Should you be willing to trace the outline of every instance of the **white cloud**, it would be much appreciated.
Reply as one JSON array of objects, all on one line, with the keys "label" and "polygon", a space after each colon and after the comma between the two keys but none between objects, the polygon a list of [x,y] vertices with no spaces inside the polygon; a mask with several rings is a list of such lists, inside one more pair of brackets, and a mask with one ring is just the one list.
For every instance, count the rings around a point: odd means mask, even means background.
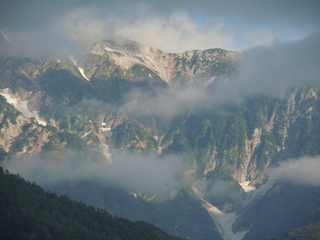
[{"label": "white cloud", "polygon": [[186,109],[192,109],[195,107],[205,107],[207,103],[211,101],[210,93],[204,88],[185,87],[187,88],[171,88],[164,92],[159,93],[156,97],[151,97],[138,91],[134,92],[127,96],[125,105],[120,108],[130,115],[138,116],[143,115],[156,114],[160,116],[164,119],[170,119],[178,114],[183,114]]},{"label": "white cloud", "polygon": [[23,177],[30,181],[34,181],[38,184],[47,187],[58,184],[62,184],[65,182],[86,181],[107,186],[117,186],[125,189],[129,191],[151,194],[156,194],[159,196],[167,196],[173,189],[181,187],[185,184],[183,176],[186,166],[179,156],[168,156],[164,159],[161,159],[154,154],[137,155],[133,154],[125,153],[117,155],[112,164],[103,159],[92,161],[83,158],[83,153],[73,154],[68,154],[65,159],[48,158],[34,157],[22,160],[18,159],[13,159],[3,164],[3,167],[14,173],[18,173]]},{"label": "white cloud", "polygon": [[319,86],[320,68],[317,66],[320,61],[319,34],[305,39],[288,43],[279,43],[266,47],[258,47],[244,52],[241,56],[241,65],[239,69],[239,73],[230,81],[222,81],[214,83],[214,87],[210,88],[189,86],[184,88],[172,87],[165,91],[160,93],[155,97],[151,97],[139,92],[135,92],[128,96],[125,105],[121,107],[126,113],[131,114],[140,115],[157,114],[163,117],[170,118],[179,113],[184,113],[185,109],[203,108],[210,107],[219,104],[240,99],[243,95],[258,94],[268,94],[294,86],[298,86],[302,84],[307,84],[311,86]]},{"label": "white cloud", "polygon": [[197,19],[186,12],[182,11],[173,12],[169,15],[161,16],[158,15],[152,16],[143,12],[141,16],[137,16],[133,18],[113,15],[98,16],[95,9],[90,8],[88,9],[76,9],[70,12],[56,23],[57,29],[77,40],[86,41],[97,41],[102,38],[109,38],[114,36],[127,38],[169,52],[181,52],[189,50],[198,49],[221,48],[231,50],[236,50],[258,46],[262,46],[269,45],[275,41],[284,37],[285,32],[274,29],[266,29],[254,28],[249,30],[231,22],[226,19],[212,20],[203,24],[197,23]]},{"label": "white cloud", "polygon": [[106,23],[107,23],[104,19],[98,18],[94,16],[94,11],[87,9],[75,9],[63,17],[59,19],[55,22],[55,26],[57,30],[77,41],[96,41],[107,35],[107,27]]},{"label": "white cloud", "polygon": [[[256,46],[264,46],[269,45],[275,41],[283,41],[305,37],[319,30],[319,16],[318,12],[319,6],[316,1],[292,1],[288,4],[275,1],[262,2],[228,1],[163,1],[129,1],[125,0],[113,1],[102,1],[46,0],[41,1],[31,0],[27,2],[19,0],[11,0],[0,9],[0,30],[32,36],[32,41],[42,42],[43,47],[51,42],[56,45],[61,44],[65,41],[69,44],[66,35],[78,40],[92,40],[97,41],[104,37],[109,37],[115,34],[132,39],[163,50],[173,52],[180,52],[193,49],[222,48],[232,50],[246,49]],[[45,37],[43,32],[47,32]]]},{"label": "white cloud", "polygon": [[242,195],[239,186],[236,185],[235,182],[224,180],[216,180],[211,183],[209,181],[207,191],[205,194],[205,198],[208,199],[213,199],[216,201],[227,201],[225,200],[239,201],[242,197]]},{"label": "white cloud", "polygon": [[225,26],[224,22],[217,22],[210,26],[200,30],[196,23],[195,19],[192,19],[186,12],[177,12],[167,17],[158,17],[160,16],[153,17],[141,18],[134,22],[126,24],[116,29],[116,33],[121,36],[141,42],[168,52],[182,52],[186,50],[212,48],[216,47],[225,48],[229,48],[234,44],[233,35]]},{"label": "white cloud", "polygon": [[300,184],[311,184],[315,186],[320,186],[320,157],[304,157],[297,159],[292,159],[281,163],[280,166],[271,168],[268,171],[269,178],[280,181],[287,181]]}]

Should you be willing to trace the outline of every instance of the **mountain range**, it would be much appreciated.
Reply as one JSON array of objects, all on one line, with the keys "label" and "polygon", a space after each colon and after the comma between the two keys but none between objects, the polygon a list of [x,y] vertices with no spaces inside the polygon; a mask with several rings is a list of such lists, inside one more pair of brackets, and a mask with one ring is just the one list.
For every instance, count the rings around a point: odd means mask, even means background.
[{"label": "mountain range", "polygon": [[[190,239],[249,239],[303,237],[300,229],[319,229],[320,185],[318,175],[320,164],[320,93],[319,78],[311,82],[302,81],[283,85],[276,85],[287,75],[279,73],[279,79],[270,79],[270,83],[259,82],[260,75],[253,79],[246,73],[249,53],[219,49],[195,50],[179,53],[169,53],[125,39],[102,40],[82,44],[77,51],[61,49],[53,56],[35,54],[20,42],[19,43],[2,32],[0,62],[0,158],[2,166],[40,184],[44,188],[105,209],[110,213],[133,220],[143,220],[151,223],[171,234]],[[261,69],[261,79],[265,80],[264,73]]]}]

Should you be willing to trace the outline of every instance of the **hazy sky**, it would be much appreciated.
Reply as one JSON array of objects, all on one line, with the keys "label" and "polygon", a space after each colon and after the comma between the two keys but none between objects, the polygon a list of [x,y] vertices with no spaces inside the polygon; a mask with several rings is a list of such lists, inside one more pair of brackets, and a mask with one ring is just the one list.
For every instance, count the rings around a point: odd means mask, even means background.
[{"label": "hazy sky", "polygon": [[18,33],[22,36],[43,43],[53,42],[60,45],[69,44],[71,39],[92,40],[114,36],[126,37],[170,52],[179,52],[192,49],[202,49],[219,47],[231,50],[241,50],[260,45],[264,46],[277,41],[287,41],[300,39],[319,31],[320,25],[320,1],[305,0],[301,1],[292,0],[288,1],[280,0],[256,1],[252,0],[242,1],[232,0],[228,1],[218,0],[175,0],[171,1],[165,0],[159,1],[151,0],[147,1],[127,0],[94,0],[90,1],[78,0],[5,0],[0,2],[0,29],[8,33]]}]

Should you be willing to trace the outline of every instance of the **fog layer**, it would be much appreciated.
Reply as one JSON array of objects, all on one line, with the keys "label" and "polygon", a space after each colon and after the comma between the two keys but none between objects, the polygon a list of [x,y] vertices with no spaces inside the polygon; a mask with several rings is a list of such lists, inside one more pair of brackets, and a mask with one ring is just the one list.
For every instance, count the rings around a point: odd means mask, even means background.
[{"label": "fog layer", "polygon": [[152,154],[140,155],[125,153],[118,155],[116,161],[110,163],[104,160],[89,161],[85,159],[81,158],[82,153],[71,153],[64,159],[33,157],[25,160],[13,159],[3,165],[13,173],[18,173],[23,177],[30,181],[34,181],[39,184],[45,187],[49,187],[67,182],[88,181],[92,183],[108,186],[119,187],[131,192],[150,194],[156,194],[159,196],[167,196],[173,189],[183,187],[186,181],[183,176],[186,166],[180,158],[176,156],[169,156],[164,159],[160,159],[156,156]]}]

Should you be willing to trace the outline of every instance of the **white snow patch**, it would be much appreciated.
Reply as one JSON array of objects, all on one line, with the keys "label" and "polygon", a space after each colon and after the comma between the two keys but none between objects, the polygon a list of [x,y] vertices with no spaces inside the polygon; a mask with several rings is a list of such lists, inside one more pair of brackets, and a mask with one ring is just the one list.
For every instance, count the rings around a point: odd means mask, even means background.
[{"label": "white snow patch", "polygon": [[240,240],[250,231],[245,231],[234,233],[232,230],[232,226],[235,221],[238,217],[235,212],[230,213],[226,213],[222,212],[216,207],[214,206],[210,203],[203,199],[200,192],[193,186],[192,188],[194,192],[197,196],[204,204],[206,209],[210,215],[219,231],[219,232],[221,236],[224,240]]},{"label": "white snow patch", "polygon": [[137,199],[138,199],[138,194],[136,193],[132,193],[134,192],[130,193]]},{"label": "white snow patch", "polygon": [[37,112],[38,111],[29,111],[28,106],[28,100],[24,100],[24,101],[17,98],[11,94],[10,93],[8,88],[6,88],[0,93],[6,100],[9,104],[13,105],[13,107],[19,111],[25,116],[29,118],[34,117],[38,123],[43,125],[46,126],[46,122],[42,119],[39,116]]},{"label": "white snow patch", "polygon": [[37,111],[33,111],[30,113],[32,113],[34,117],[37,121],[38,123],[44,126],[48,125],[47,124],[44,120],[40,120],[42,119],[40,118]]},{"label": "white snow patch", "polygon": [[104,134],[104,135],[108,137],[109,139],[112,135],[112,131],[110,127],[106,127],[106,123],[102,123],[101,131],[102,130]]},{"label": "white snow patch", "polygon": [[[213,220],[221,236],[225,240],[240,240],[244,238],[244,237],[250,230],[234,233],[232,230],[232,226],[236,220],[240,215],[237,214],[237,212],[225,213],[221,211],[210,203],[203,199],[203,194],[206,189],[206,185],[205,181],[198,180],[192,185],[192,189],[196,195],[201,201],[203,205]],[[265,193],[271,189],[275,182],[274,179],[269,179],[266,183],[262,185],[257,189],[251,186],[247,186],[250,184],[250,181],[245,181],[240,184],[247,193],[247,197],[244,201],[243,206],[244,207],[255,200],[259,200]]]},{"label": "white snow patch", "polygon": [[90,81],[90,79],[86,77],[85,73],[84,72],[83,68],[77,67],[82,76],[88,81]]},{"label": "white snow patch", "polygon": [[249,192],[243,204],[243,206],[245,206],[254,200],[259,199],[269,190],[271,189],[275,182],[276,181],[272,180],[273,179],[269,180],[264,184],[259,187],[259,188]]},{"label": "white snow patch", "polygon": [[69,59],[78,69],[81,75],[88,81],[90,81],[89,77],[88,79],[84,72],[83,68],[79,67],[78,68],[77,62],[74,58],[73,56],[69,55],[68,54]]},{"label": "white snow patch", "polygon": [[12,97],[10,93],[9,94],[9,89],[7,88],[5,89],[4,89],[2,93],[0,93],[4,98],[5,96],[6,101],[10,104],[13,105],[17,105],[17,101],[18,102],[16,98]]},{"label": "white snow patch", "polygon": [[254,186],[250,186],[249,187],[250,181],[246,181],[239,183],[241,187],[242,187],[245,192],[249,192],[255,190],[255,187]]}]

